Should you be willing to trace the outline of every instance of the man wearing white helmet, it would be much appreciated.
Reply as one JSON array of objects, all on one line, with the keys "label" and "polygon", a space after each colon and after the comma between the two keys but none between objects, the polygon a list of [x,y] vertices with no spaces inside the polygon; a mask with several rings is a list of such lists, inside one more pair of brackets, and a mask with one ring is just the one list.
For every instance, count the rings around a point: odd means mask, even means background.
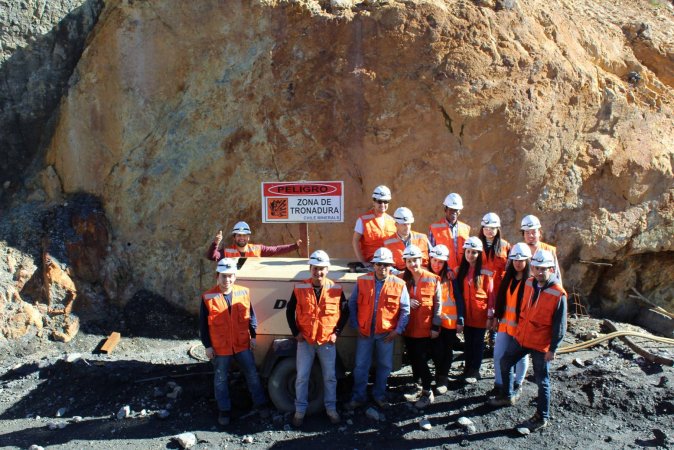
[{"label": "man wearing white helmet", "polygon": [[324,402],[327,415],[333,424],[339,423],[340,417],[336,408],[336,394],[337,382],[335,370],[336,354],[335,343],[348,318],[348,305],[341,286],[335,283],[327,277],[330,264],[329,255],[321,249],[310,254],[309,263],[311,278],[296,284],[286,309],[286,316],[291,333],[297,341],[296,365],[297,371],[295,386],[296,395],[293,425],[297,427],[302,426],[308,403],[308,391],[310,374],[316,355],[320,362],[324,385]]},{"label": "man wearing white helmet", "polygon": [[531,354],[534,370],[534,376],[538,387],[537,410],[533,417],[522,425],[530,430],[534,431],[548,426],[550,414],[550,362],[554,359],[556,350],[563,340],[566,329],[567,294],[556,276],[554,256],[549,250],[538,250],[534,255],[531,262],[533,276],[526,281],[522,301],[521,309],[514,340],[510,342],[501,360],[501,373],[503,381],[503,390],[501,395],[489,401],[492,406],[508,406],[514,404],[517,399],[514,395],[512,383],[511,370],[516,363],[527,354]]},{"label": "man wearing white helmet", "polygon": [[550,251],[553,255],[555,263],[555,272],[560,282],[562,281],[562,276],[558,261],[556,247],[541,241],[542,237],[542,226],[540,221],[535,215],[525,215],[521,222],[521,230],[524,242],[528,245],[533,256],[539,249],[547,250]]},{"label": "man wearing white helmet", "polygon": [[221,248],[221,244],[223,237],[223,231],[219,230],[209,248],[207,254],[207,258],[214,261],[218,261],[223,258],[258,257],[264,257],[280,255],[298,249],[302,242],[299,238],[294,244],[287,244],[275,246],[268,246],[260,244],[250,244],[251,230],[249,226],[246,222],[240,221],[235,224],[231,231],[232,239],[232,243],[230,246]]},{"label": "man wearing white helmet", "polygon": [[448,264],[451,270],[456,271],[461,262],[463,254],[463,248],[465,240],[470,236],[470,226],[458,220],[458,218],[463,208],[463,204],[461,196],[456,193],[450,193],[443,202],[445,217],[439,221],[432,224],[428,235],[431,246],[435,246],[441,244],[446,245],[450,252]]},{"label": "man wearing white helmet", "polygon": [[403,333],[408,322],[410,311],[410,298],[404,282],[399,278],[392,275],[393,257],[390,251],[382,246],[373,255],[374,272],[360,276],[349,300],[350,321],[353,328],[358,330],[352,399],[347,406],[351,410],[365,404],[368,376],[374,352],[376,351],[376,376],[372,394],[377,405],[381,407],[386,406],[386,383],[392,368],[394,339]]},{"label": "man wearing white helmet", "polygon": [[404,270],[406,266],[403,257],[403,252],[408,246],[413,245],[419,248],[422,254],[422,267],[427,267],[429,258],[428,254],[429,248],[428,238],[425,234],[416,232],[411,230],[412,223],[414,223],[414,217],[411,210],[405,207],[400,207],[394,212],[393,219],[395,220],[396,232],[394,236],[384,241],[384,246],[392,252],[394,260],[394,267],[398,270]]},{"label": "man wearing white helmet", "polygon": [[222,425],[228,425],[230,421],[231,405],[228,383],[228,372],[232,358],[236,361],[245,378],[255,406],[261,417],[267,417],[269,412],[266,406],[267,400],[256,368],[252,350],[256,345],[256,334],[257,320],[250,299],[249,289],[235,284],[237,271],[236,260],[226,258],[219,261],[216,268],[217,285],[202,294],[200,308],[200,337],[207,356],[212,362],[214,367],[214,386],[216,399],[219,410],[218,423]]},{"label": "man wearing white helmet", "polygon": [[383,246],[385,240],[396,233],[395,222],[391,216],[386,213],[392,197],[390,189],[384,185],[380,185],[375,188],[372,195],[372,208],[357,219],[354,229],[354,234],[352,240],[352,245],[355,255],[359,262],[365,266],[371,266],[370,262],[376,250]]}]

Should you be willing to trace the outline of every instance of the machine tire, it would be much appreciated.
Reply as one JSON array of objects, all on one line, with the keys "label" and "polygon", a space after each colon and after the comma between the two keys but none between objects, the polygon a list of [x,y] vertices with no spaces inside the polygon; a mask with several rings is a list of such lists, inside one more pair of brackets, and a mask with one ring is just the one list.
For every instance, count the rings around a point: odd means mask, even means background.
[{"label": "machine tire", "polygon": [[[295,358],[291,357],[287,357],[278,362],[273,369],[268,381],[268,391],[270,399],[278,410],[285,412],[295,412],[295,390],[296,368]],[[320,411],[323,407],[323,381],[319,364],[314,364],[312,368],[309,382],[308,397],[309,402],[307,410],[307,414],[312,414]]]}]

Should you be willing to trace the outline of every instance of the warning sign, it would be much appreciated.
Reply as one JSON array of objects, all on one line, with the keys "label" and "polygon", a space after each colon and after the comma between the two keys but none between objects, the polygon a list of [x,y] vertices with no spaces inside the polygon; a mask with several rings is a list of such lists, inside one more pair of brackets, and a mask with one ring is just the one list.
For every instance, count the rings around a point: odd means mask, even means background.
[{"label": "warning sign", "polygon": [[343,222],[343,181],[318,181],[314,182],[262,182],[262,217],[264,223],[282,222],[293,223]]}]

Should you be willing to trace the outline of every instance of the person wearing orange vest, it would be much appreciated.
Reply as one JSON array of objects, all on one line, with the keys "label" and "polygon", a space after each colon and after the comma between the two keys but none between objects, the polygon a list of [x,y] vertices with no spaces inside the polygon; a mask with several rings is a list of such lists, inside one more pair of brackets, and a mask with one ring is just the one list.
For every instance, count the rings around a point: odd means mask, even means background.
[{"label": "person wearing orange vest", "polygon": [[386,186],[380,185],[375,188],[372,195],[372,209],[366,213],[358,217],[354,229],[354,234],[352,240],[352,246],[357,260],[365,267],[371,266],[371,260],[376,250],[384,245],[384,241],[396,233],[395,222],[391,216],[386,213],[392,197],[390,189]]},{"label": "person wearing orange vest", "polygon": [[433,273],[440,277],[441,293],[441,309],[440,313],[441,325],[438,338],[432,341],[432,357],[435,369],[435,392],[440,395],[447,393],[449,381],[448,377],[453,357],[453,346],[458,341],[457,332],[463,332],[465,309],[463,299],[454,279],[455,275],[448,267],[447,262],[449,251],[446,246],[439,244],[429,250],[430,268]]},{"label": "person wearing orange vest", "polygon": [[480,369],[483,357],[485,345],[484,341],[486,330],[491,328],[494,311],[493,272],[483,269],[483,249],[482,242],[478,237],[472,236],[467,239],[464,244],[464,253],[457,277],[457,285],[464,301],[465,307],[465,325],[463,329],[465,344],[464,354],[465,362],[465,369],[463,377],[467,383],[475,383],[480,377]]},{"label": "person wearing orange vest", "polygon": [[463,204],[461,196],[455,193],[450,193],[443,201],[445,217],[436,223],[431,224],[428,236],[431,246],[442,244],[448,248],[450,253],[448,263],[450,269],[456,272],[461,262],[463,254],[463,247],[465,240],[470,236],[470,226],[458,220],[458,218],[463,208]]},{"label": "person wearing orange vest", "polygon": [[407,354],[410,359],[414,380],[421,378],[422,384],[422,390],[415,404],[415,408],[424,409],[434,402],[434,396],[431,386],[433,378],[427,361],[432,339],[438,339],[440,328],[441,288],[440,277],[422,268],[422,250],[413,244],[404,249],[403,257],[406,263],[406,268],[401,278],[405,281],[410,298],[410,318],[404,333],[404,338]]},{"label": "person wearing orange vest", "polygon": [[[502,377],[500,369],[500,361],[510,341],[514,339],[523,295],[525,282],[530,277],[530,266],[531,252],[526,243],[518,243],[510,249],[509,258],[510,263],[496,296],[493,327],[497,330],[493,356],[495,376],[495,385],[490,394],[499,395],[502,389]],[[519,396],[521,392],[521,387],[528,368],[528,356],[526,356],[516,364],[515,371],[514,387],[515,397]]]},{"label": "person wearing orange vest", "polygon": [[501,221],[497,214],[491,212],[484,215],[481,221],[481,227],[478,236],[482,241],[484,250],[483,259],[483,268],[494,272],[494,292],[498,292],[499,287],[505,273],[509,253],[511,246],[509,242],[502,238],[501,233]]},{"label": "person wearing orange vest", "polygon": [[[231,232],[233,242],[230,246],[221,248],[220,245],[222,243],[223,235],[222,230],[219,230],[209,248],[206,257],[211,260],[218,261],[224,258],[237,258],[260,257],[274,256],[292,251],[297,250],[302,243],[302,239],[298,239],[294,244],[289,244],[274,246],[268,246],[260,244],[250,244],[251,230],[249,226],[246,222],[240,221],[235,224]],[[242,260],[238,262],[242,265]]]},{"label": "person wearing orange vest", "polygon": [[349,410],[365,405],[367,384],[374,351],[377,355],[375,381],[372,393],[375,403],[381,407],[386,406],[386,386],[388,377],[392,369],[394,342],[395,338],[403,333],[409,320],[410,308],[410,299],[405,283],[399,278],[391,274],[393,263],[392,252],[383,246],[375,252],[371,261],[374,265],[374,272],[360,276],[349,300],[350,322],[353,328],[358,331],[356,350],[355,367],[353,373],[354,383],[351,401],[346,405]]},{"label": "person wearing orange vest", "polygon": [[561,284],[562,281],[562,276],[558,261],[558,257],[556,247],[542,241],[542,226],[540,221],[535,215],[526,215],[521,222],[521,230],[524,242],[529,246],[532,255],[536,253],[539,249],[548,250],[553,254],[555,265],[555,274]]},{"label": "person wearing orange vest", "polygon": [[296,394],[295,411],[292,422],[295,427],[300,427],[303,423],[308,404],[309,379],[315,357],[318,357],[321,367],[324,386],[324,402],[327,416],[333,424],[339,423],[340,417],[336,408],[336,398],[337,380],[335,371],[336,357],[336,341],[348,318],[348,305],[341,286],[335,283],[327,277],[330,264],[329,256],[325,251],[317,250],[310,255],[309,264],[311,278],[296,284],[286,308],[286,316],[291,333],[297,341],[296,365],[297,371],[295,389]]},{"label": "person wearing orange vest", "polygon": [[564,337],[566,330],[567,294],[555,274],[555,261],[552,252],[540,249],[533,255],[531,263],[533,276],[526,280],[519,319],[514,338],[510,343],[501,359],[500,365],[503,382],[503,389],[500,396],[490,399],[489,404],[493,406],[506,406],[513,405],[517,399],[514,395],[511,374],[511,370],[524,355],[531,354],[535,379],[538,386],[537,409],[532,418],[524,422],[520,428],[526,428],[531,432],[548,426],[551,394],[550,387],[550,363],[554,360],[557,349]]},{"label": "person wearing orange vest", "polygon": [[248,289],[234,284],[236,277],[236,260],[226,258],[219,261],[216,269],[217,285],[202,294],[200,308],[200,336],[207,358],[212,361],[214,368],[214,383],[215,395],[219,410],[218,423],[222,425],[228,425],[230,421],[231,404],[228,383],[228,371],[232,359],[236,360],[245,378],[255,406],[261,417],[266,417],[270,414],[266,407],[267,401],[256,367],[252,351],[255,347],[257,322]]},{"label": "person wearing orange vest", "polygon": [[422,256],[422,267],[427,267],[428,263],[428,255],[429,245],[428,238],[425,234],[416,232],[411,230],[411,224],[414,223],[414,217],[411,210],[405,207],[399,207],[394,213],[393,218],[395,222],[396,232],[392,237],[384,241],[384,246],[393,252],[395,270],[405,270],[406,264],[403,255],[404,250],[410,245],[415,245],[421,250]]}]

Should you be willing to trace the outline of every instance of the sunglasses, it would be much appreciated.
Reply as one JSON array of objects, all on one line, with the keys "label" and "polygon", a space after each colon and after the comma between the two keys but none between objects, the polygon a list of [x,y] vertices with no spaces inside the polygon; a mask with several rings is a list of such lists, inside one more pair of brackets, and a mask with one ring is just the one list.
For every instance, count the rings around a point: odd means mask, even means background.
[{"label": "sunglasses", "polygon": [[376,203],[381,204],[389,204],[389,201],[385,200],[375,200]]}]

